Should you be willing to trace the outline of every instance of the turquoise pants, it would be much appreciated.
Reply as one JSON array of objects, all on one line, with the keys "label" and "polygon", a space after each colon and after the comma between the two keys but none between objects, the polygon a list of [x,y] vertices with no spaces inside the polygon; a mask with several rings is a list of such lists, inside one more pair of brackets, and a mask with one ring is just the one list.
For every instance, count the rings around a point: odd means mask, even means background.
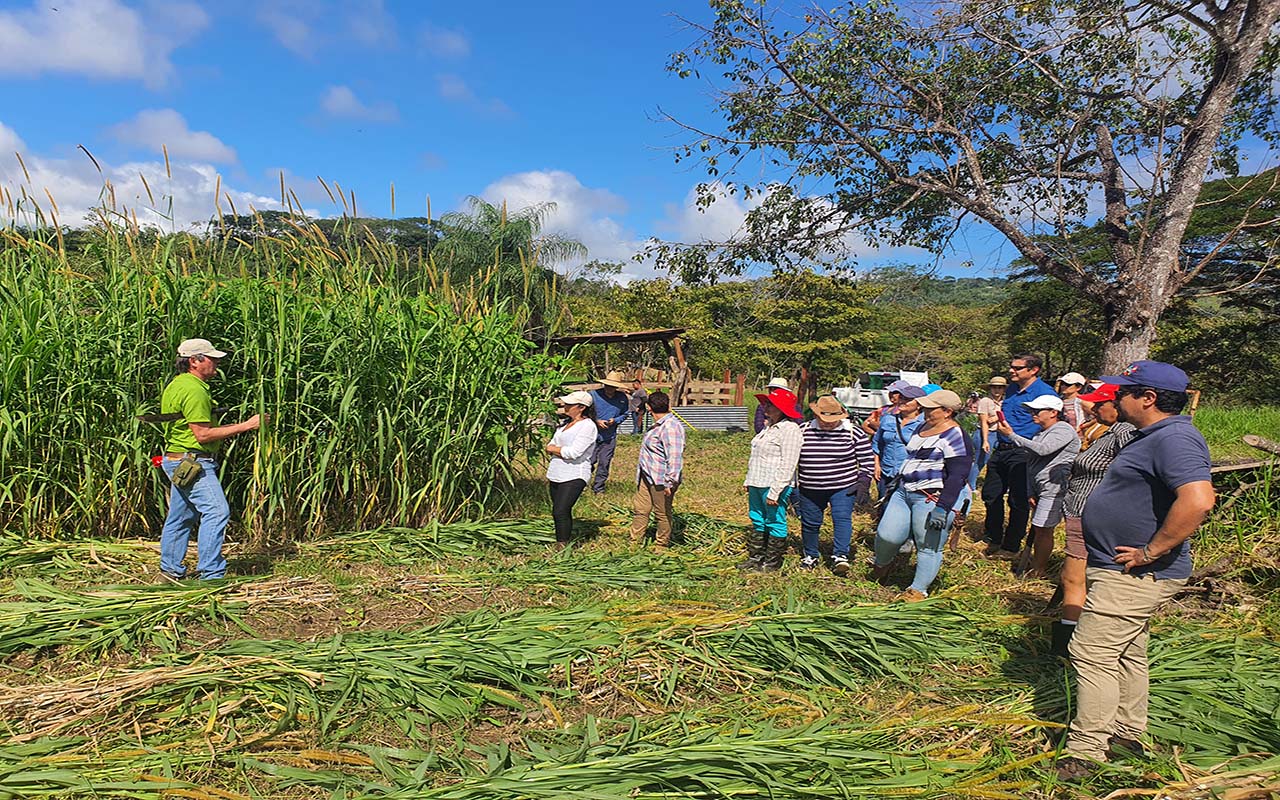
[{"label": "turquoise pants", "polygon": [[749,503],[749,517],[755,532],[764,532],[773,537],[786,538],[788,534],[787,525],[787,507],[792,491],[791,487],[786,488],[780,495],[777,505],[767,505],[766,498],[769,488],[748,487]]}]

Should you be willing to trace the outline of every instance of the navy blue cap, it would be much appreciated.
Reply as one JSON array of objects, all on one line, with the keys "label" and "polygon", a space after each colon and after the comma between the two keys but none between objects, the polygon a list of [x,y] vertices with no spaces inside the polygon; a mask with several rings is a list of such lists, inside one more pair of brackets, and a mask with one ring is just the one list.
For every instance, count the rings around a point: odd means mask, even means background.
[{"label": "navy blue cap", "polygon": [[1132,363],[1119,375],[1100,377],[1101,381],[1108,384],[1123,385],[1139,385],[1159,389],[1178,392],[1185,392],[1189,384],[1189,378],[1183,370],[1171,364],[1148,360],[1140,360]]},{"label": "navy blue cap", "polygon": [[927,392],[921,387],[909,385],[900,390],[900,393],[904,399],[918,399],[926,396]]}]

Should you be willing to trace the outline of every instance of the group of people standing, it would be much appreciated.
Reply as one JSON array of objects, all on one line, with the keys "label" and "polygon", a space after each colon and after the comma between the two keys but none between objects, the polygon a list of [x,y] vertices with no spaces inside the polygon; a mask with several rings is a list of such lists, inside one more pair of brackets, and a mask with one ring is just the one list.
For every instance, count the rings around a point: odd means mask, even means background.
[{"label": "group of people standing", "polygon": [[633,503],[632,541],[638,543],[644,539],[651,517],[657,517],[656,547],[663,550],[670,546],[673,518],[673,499],[682,479],[685,427],[670,413],[670,397],[664,392],[647,393],[639,380],[630,388],[619,373],[610,373],[595,391],[577,390],[555,399],[556,412],[563,419],[545,449],[550,456],[546,476],[549,484],[556,541],[562,548],[570,542],[573,525],[572,509],[590,483],[594,494],[604,493],[616,448],[619,423],[634,414],[636,431],[643,431],[642,421],[647,410],[655,422],[643,434],[637,465]]},{"label": "group of people standing", "polygon": [[[1143,755],[1148,693],[1147,640],[1151,616],[1183,587],[1192,572],[1188,540],[1214,506],[1208,446],[1183,410],[1188,400],[1186,373],[1172,365],[1144,359],[1092,386],[1077,372],[1060,377],[1057,392],[1039,377],[1043,362],[1033,353],[1012,357],[1007,378],[993,377],[986,397],[970,398],[979,423],[972,439],[955,422],[964,404],[956,394],[936,386],[916,387],[898,381],[889,387],[890,405],[859,426],[830,424],[844,418],[835,398],[822,398],[810,406],[816,416],[803,427],[795,395],[778,385],[760,397],[766,424],[753,440],[747,475],[751,522],[744,570],[776,570],[786,549],[785,504],[794,483],[805,551],[802,567],[816,566],[817,533],[825,506],[831,507],[834,532],[833,572],[849,573],[847,514],[831,497],[853,497],[873,478],[879,488],[880,515],[876,530],[872,576],[885,579],[908,542],[917,550],[915,578],[901,600],[924,600],[941,564],[943,548],[983,467],[988,471],[980,493],[987,510],[984,528],[988,557],[1016,562],[1015,571],[1028,576],[1046,577],[1058,524],[1066,522],[1066,558],[1062,572],[1062,617],[1053,628],[1053,649],[1070,660],[1077,674],[1076,710],[1057,769],[1064,781],[1085,778],[1112,755]],[[814,483],[808,459],[848,488],[806,500],[806,485]],[[862,448],[869,447],[874,460],[868,474]],[[824,429],[839,445],[817,438]]]}]

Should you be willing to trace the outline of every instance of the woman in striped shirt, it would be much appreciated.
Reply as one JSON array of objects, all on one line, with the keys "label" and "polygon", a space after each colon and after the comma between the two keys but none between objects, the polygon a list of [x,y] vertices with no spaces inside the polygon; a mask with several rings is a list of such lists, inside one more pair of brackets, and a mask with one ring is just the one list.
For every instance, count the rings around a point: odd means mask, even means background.
[{"label": "woman in striped shirt", "polygon": [[910,538],[915,541],[917,552],[915,579],[900,599],[910,602],[924,600],[942,564],[942,549],[954,517],[951,513],[967,484],[967,479],[973,456],[971,443],[955,420],[956,415],[963,405],[961,398],[950,390],[939,390],[917,400],[924,413],[924,423],[911,438],[906,447],[907,458],[900,469],[897,485],[889,499],[878,527],[875,542],[875,579],[882,580],[887,576],[902,545]]},{"label": "woman in striped shirt", "polygon": [[1086,552],[1081,519],[1086,501],[1099,484],[1121,448],[1134,438],[1137,430],[1132,424],[1119,421],[1115,402],[1117,385],[1103,384],[1091,392],[1078,396],[1082,402],[1092,404],[1094,419],[1106,429],[1094,438],[1092,445],[1075,457],[1071,465],[1064,506],[1066,535],[1066,557],[1060,577],[1063,596],[1061,609],[1062,619],[1053,626],[1053,653],[1064,657],[1068,656],[1067,649],[1086,598]]},{"label": "woman in striped shirt", "polygon": [[850,549],[852,537],[852,513],[856,501],[867,496],[874,471],[875,459],[868,436],[849,421],[847,411],[834,396],[826,395],[809,405],[816,417],[802,427],[803,441],[798,464],[798,488],[796,505],[801,521],[804,554],[800,566],[810,571],[820,565],[819,534],[826,508],[830,506],[833,530],[832,572],[845,577],[850,571]]}]

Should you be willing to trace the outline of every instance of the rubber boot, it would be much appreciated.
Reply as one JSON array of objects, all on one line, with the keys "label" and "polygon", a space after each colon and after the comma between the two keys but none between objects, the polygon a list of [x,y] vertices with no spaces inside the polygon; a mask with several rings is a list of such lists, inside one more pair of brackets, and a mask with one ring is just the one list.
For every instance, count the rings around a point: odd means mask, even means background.
[{"label": "rubber boot", "polygon": [[766,553],[759,571],[766,572],[776,572],[781,568],[788,545],[788,537],[766,536]]},{"label": "rubber boot", "polygon": [[744,534],[744,540],[747,552],[747,558],[737,565],[737,570],[745,572],[758,571],[762,566],[765,555],[765,540],[769,535],[751,528]]},{"label": "rubber boot", "polygon": [[1051,651],[1053,655],[1065,658],[1069,658],[1069,652],[1068,647],[1077,625],[1067,625],[1060,621],[1053,622],[1052,631],[1052,640]]}]

